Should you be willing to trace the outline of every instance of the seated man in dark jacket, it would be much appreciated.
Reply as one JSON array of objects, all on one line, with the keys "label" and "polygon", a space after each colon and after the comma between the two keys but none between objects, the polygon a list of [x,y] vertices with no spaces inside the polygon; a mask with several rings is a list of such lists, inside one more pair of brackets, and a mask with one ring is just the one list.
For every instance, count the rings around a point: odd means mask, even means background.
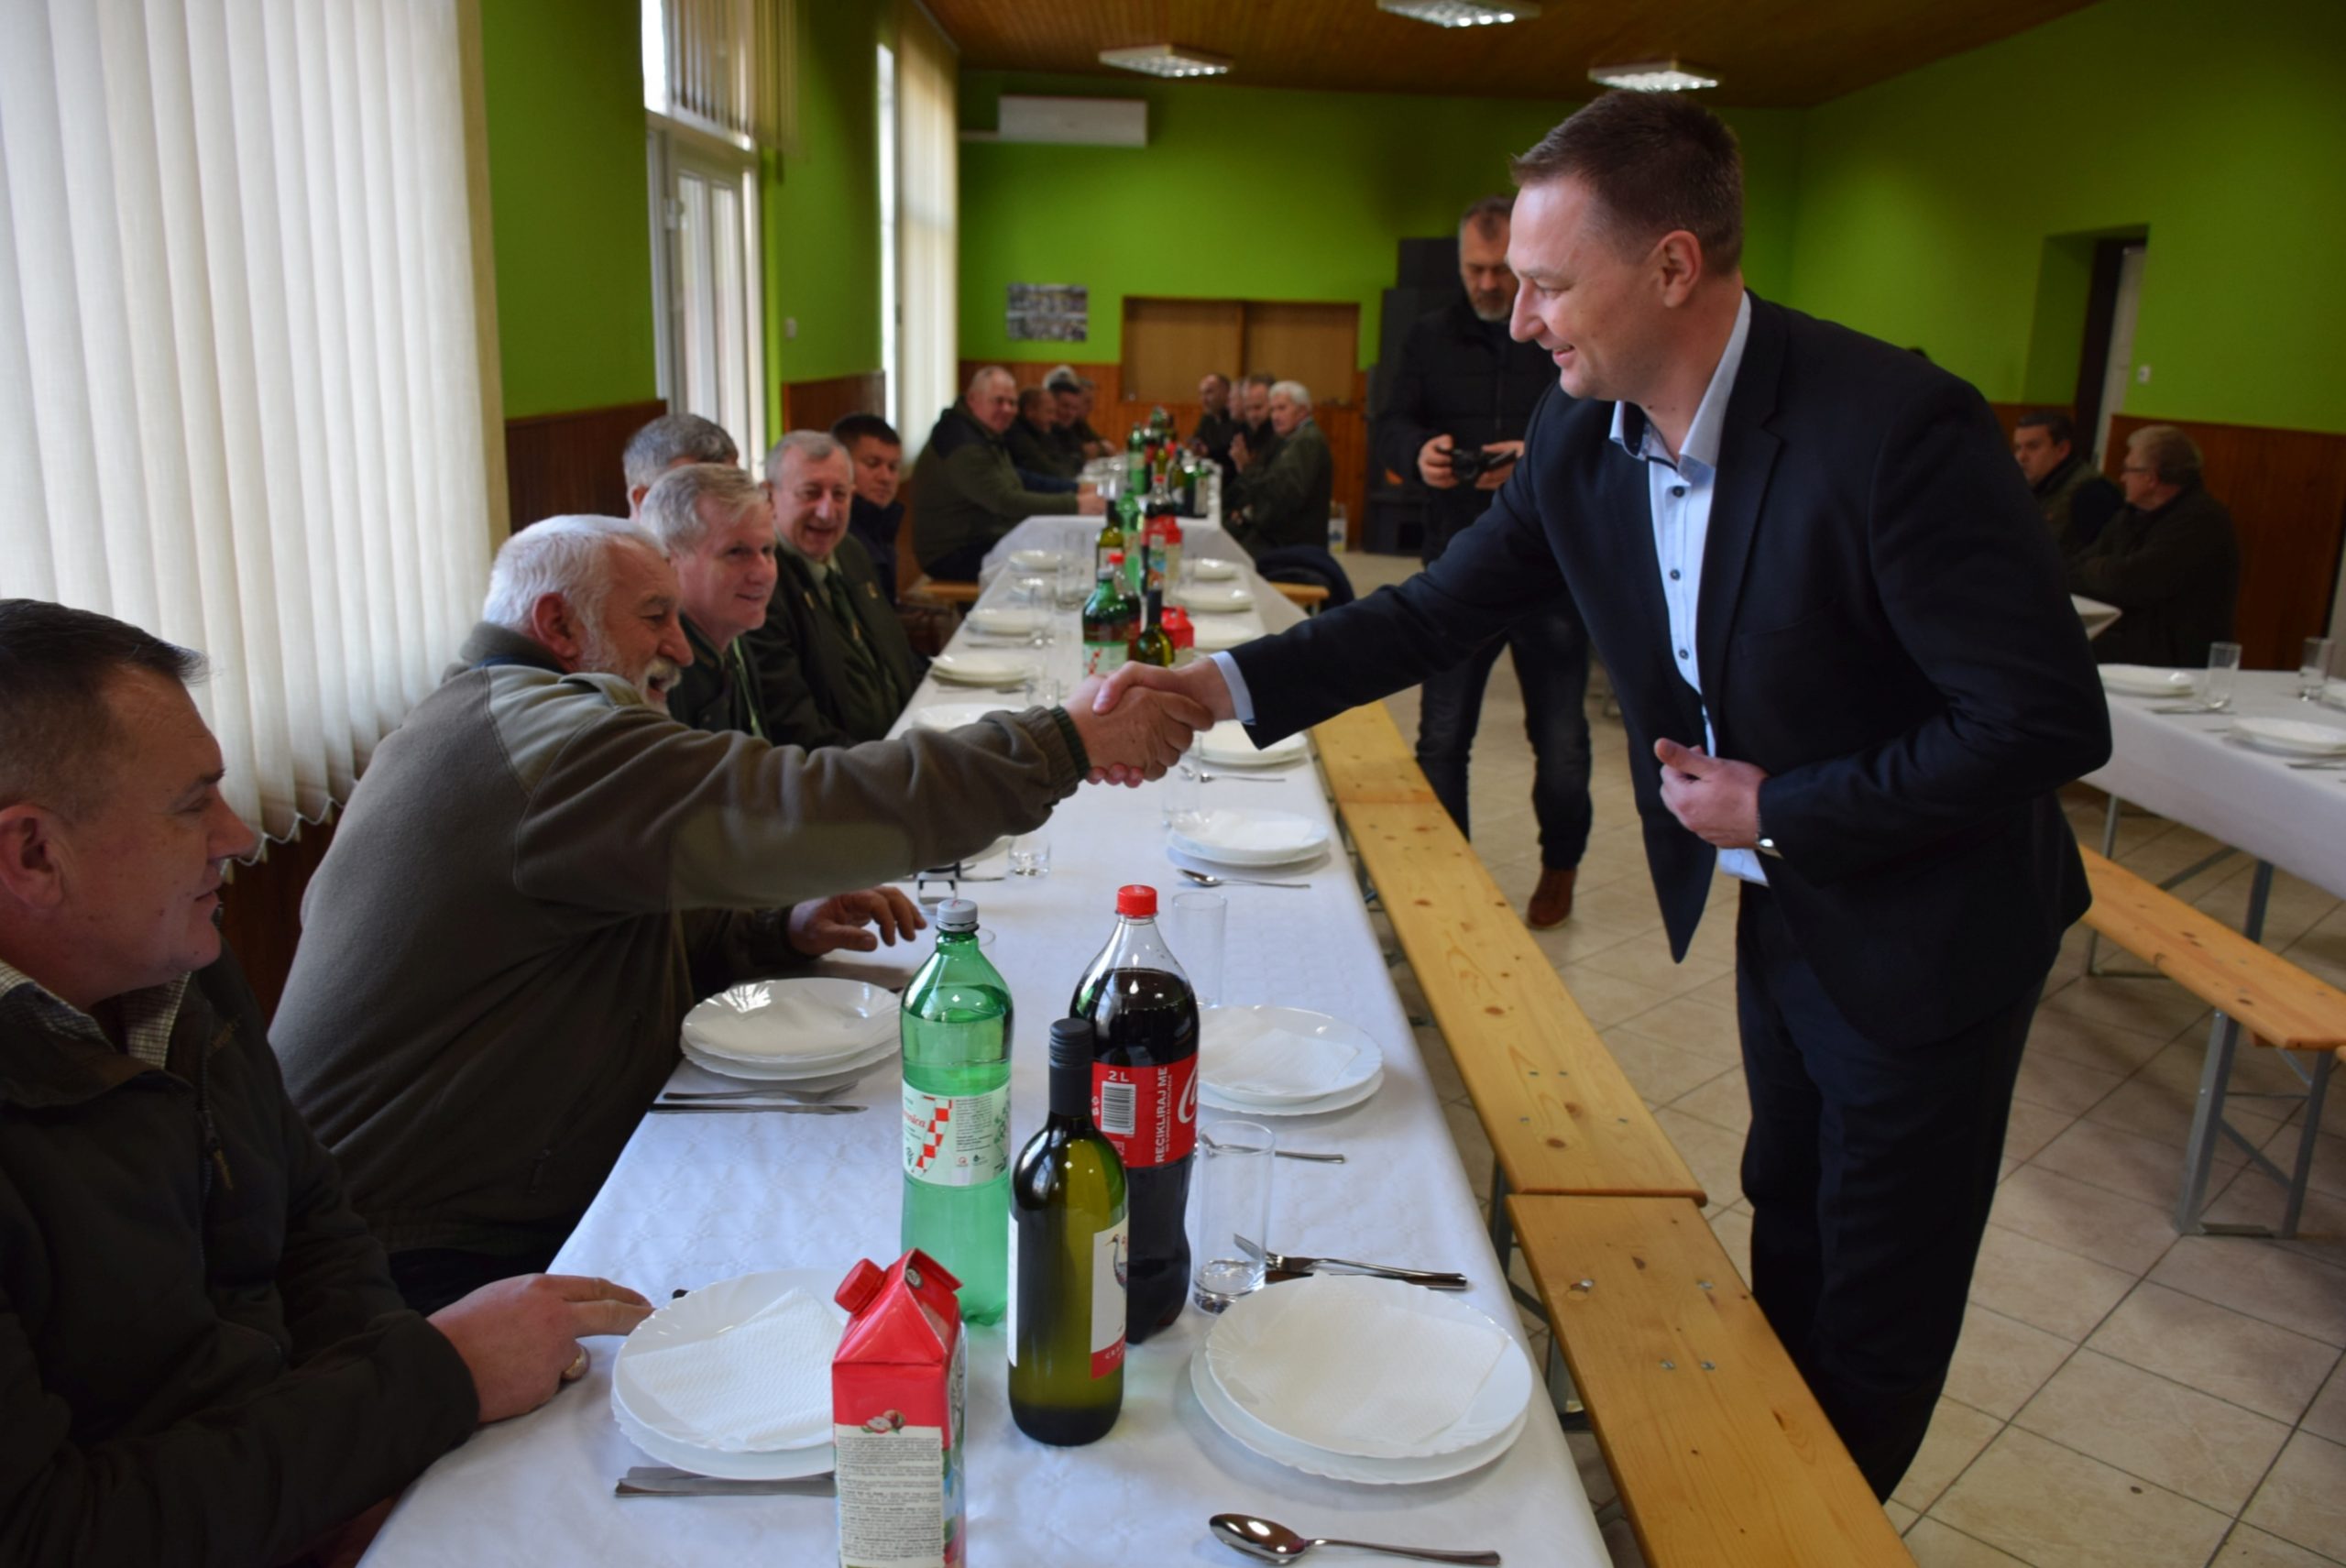
[{"label": "seated man in dark jacket", "polygon": [[1082,466],[1080,461],[1071,463],[1054,439],[1051,426],[1055,418],[1050,394],[1039,386],[1022,388],[1017,394],[1017,414],[1004,436],[1004,444],[1028,488],[1052,491],[1058,488],[1037,480],[1072,480]]},{"label": "seated man in dark jacket", "polygon": [[2012,435],[2012,451],[2065,559],[2074,557],[2092,543],[2107,521],[2123,504],[2122,493],[2095,466],[2089,454],[2077,450],[2074,423],[2065,411],[2041,409],[2022,415]]},{"label": "seated man in dark jacket", "polygon": [[1258,562],[1268,551],[1297,545],[1326,546],[1332,490],[1333,466],[1325,440],[1311,419],[1311,394],[1300,383],[1282,380],[1271,391],[1267,412],[1279,442],[1267,461],[1250,453],[1237,458],[1241,471],[1233,498],[1241,515],[1230,523],[1229,532]]},{"label": "seated man in dark jacket", "polygon": [[775,589],[778,571],[773,505],[767,488],[729,465],[690,465],[668,470],[640,503],[641,521],[660,539],[678,578],[680,620],[693,659],[681,669],[669,694],[670,716],[699,730],[769,736],[762,696],[744,647],[744,636],[764,623]]},{"label": "seated man in dark jacket", "polygon": [[2210,642],[2232,639],[2240,566],[2239,546],[2230,513],[2203,488],[2200,455],[2191,439],[2171,425],[2139,428],[2129,437],[2121,476],[2128,504],[2101,529],[2091,545],[2067,562],[2067,590],[2119,607],[2122,614],[2090,644],[2097,662],[2180,667],[2205,665]]},{"label": "seated man in dark jacket", "polygon": [[780,582],[763,622],[745,637],[743,645],[759,683],[769,738],[775,744],[816,748],[884,739],[918,685],[927,664],[912,650],[898,615],[880,593],[868,556],[846,529],[854,493],[847,452],[827,433],[804,430],[788,434],[768,453],[765,467],[778,526]]},{"label": "seated man in dark jacket", "polygon": [[650,1310],[641,1296],[602,1281],[542,1276],[507,1281],[424,1318],[402,1308],[378,1246],[346,1201],[334,1164],[288,1102],[258,1012],[214,926],[225,862],[254,849],[255,838],[220,795],[222,755],[185,689],[199,659],[121,621],[36,600],[0,600],[0,1563],[284,1564],[400,1487],[482,1422],[535,1408],[587,1366],[579,1337],[626,1332]]},{"label": "seated man in dark jacket", "polygon": [[1100,515],[1105,507],[1096,493],[1050,494],[1031,489],[1023,480],[1003,440],[1018,411],[1015,382],[1007,370],[993,365],[974,373],[961,400],[941,414],[915,468],[915,545],[923,570],[941,580],[972,581],[990,549],[1025,518],[1041,515]]},{"label": "seated man in dark jacket", "polygon": [[904,505],[898,498],[904,442],[895,429],[878,415],[861,413],[845,416],[834,423],[829,433],[848,450],[853,474],[855,494],[850,519],[850,533],[865,547],[884,598],[893,607],[897,601],[896,550]]}]

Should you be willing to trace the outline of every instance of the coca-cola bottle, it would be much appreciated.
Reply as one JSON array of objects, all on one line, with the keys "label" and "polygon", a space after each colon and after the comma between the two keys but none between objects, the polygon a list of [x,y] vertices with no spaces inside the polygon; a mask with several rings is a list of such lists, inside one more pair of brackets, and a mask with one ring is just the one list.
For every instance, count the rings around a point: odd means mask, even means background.
[{"label": "coca-cola bottle", "polygon": [[1126,885],[1117,892],[1117,929],[1077,986],[1069,1012],[1091,1021],[1096,1030],[1091,1096],[1093,1120],[1125,1164],[1128,1187],[1129,1245],[1127,1342],[1137,1345],[1176,1321],[1189,1294],[1189,1252],[1183,1222],[1196,1139],[1199,1017],[1194,992],[1156,925],[1157,891],[1146,885]]}]

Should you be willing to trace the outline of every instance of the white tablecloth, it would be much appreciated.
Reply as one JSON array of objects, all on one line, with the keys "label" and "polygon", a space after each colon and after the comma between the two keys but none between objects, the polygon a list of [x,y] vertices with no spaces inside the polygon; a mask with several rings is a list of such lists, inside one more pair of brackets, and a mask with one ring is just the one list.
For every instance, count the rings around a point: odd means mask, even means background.
[{"label": "white tablecloth", "polygon": [[[2346,771],[2291,769],[2288,757],[2255,751],[2230,738],[2231,714],[2160,714],[2152,708],[2177,705],[2176,697],[2148,698],[2112,694],[2108,696],[2113,740],[2112,761],[2084,782],[2277,866],[2341,897],[2346,897]],[[2233,711],[2241,715],[2300,719],[2346,729],[2346,710],[2297,700],[2297,675],[2285,672],[2245,672],[2238,674]]]},{"label": "white tablecloth", "polygon": [[[968,1430],[970,1560],[979,1565],[1238,1563],[1206,1530],[1211,1513],[1249,1510],[1316,1534],[1502,1550],[1510,1566],[1600,1565],[1608,1561],[1562,1432],[1541,1398],[1513,1450],[1485,1470],[1442,1483],[1383,1488],[1318,1479],[1258,1458],[1211,1425],[1187,1386],[1188,1365],[1206,1321],[1193,1310],[1129,1356],[1123,1417],[1109,1437],[1089,1447],[1058,1450],[1025,1439],[1009,1420],[1001,1326],[973,1330]],[[1344,1167],[1278,1162],[1271,1232],[1278,1248],[1464,1269],[1477,1281],[1469,1299],[1516,1335],[1517,1316],[1345,859],[1332,853],[1300,891],[1229,886],[1226,992],[1233,1002],[1276,1002],[1332,1013],[1367,1029],[1386,1054],[1383,1090],[1356,1109],[1272,1123],[1290,1146],[1346,1152]],[[623,1281],[663,1301],[674,1290],[757,1269],[891,1260],[899,1252],[898,1074],[891,1064],[872,1072],[850,1098],[871,1107],[861,1116],[648,1116],[554,1266]],[[482,1432],[435,1465],[404,1498],[365,1561],[377,1568],[428,1563],[816,1564],[834,1560],[832,1502],[807,1497],[615,1500],[612,1484],[629,1466],[651,1463],[619,1433],[608,1412],[608,1368],[617,1342],[598,1341],[591,1374],[540,1411]],[[1113,888],[1130,881],[1182,888],[1163,850],[1158,787],[1085,789],[1054,815],[1051,876],[968,884],[1016,1003],[1013,1138],[1021,1144],[1039,1124],[1044,1096],[1043,1034],[1113,926]],[[1280,785],[1207,784],[1208,804],[1275,806],[1331,819],[1315,768],[1299,767]],[[1260,610],[1275,627],[1295,620],[1294,609],[1256,579]],[[1029,523],[1013,547],[1070,536],[1066,519]],[[928,683],[915,702],[1007,700]],[[1071,616],[1053,653],[1072,673]],[[686,1065],[678,1080],[712,1081]],[[1217,537],[1206,554],[1236,553]]]}]

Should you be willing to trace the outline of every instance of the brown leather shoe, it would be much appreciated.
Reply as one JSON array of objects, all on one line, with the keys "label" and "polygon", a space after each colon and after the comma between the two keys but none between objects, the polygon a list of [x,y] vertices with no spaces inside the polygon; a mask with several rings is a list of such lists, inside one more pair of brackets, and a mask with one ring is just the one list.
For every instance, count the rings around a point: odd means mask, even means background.
[{"label": "brown leather shoe", "polygon": [[1561,869],[1544,868],[1528,906],[1525,922],[1531,929],[1547,929],[1560,925],[1569,917],[1573,909],[1576,868]]}]

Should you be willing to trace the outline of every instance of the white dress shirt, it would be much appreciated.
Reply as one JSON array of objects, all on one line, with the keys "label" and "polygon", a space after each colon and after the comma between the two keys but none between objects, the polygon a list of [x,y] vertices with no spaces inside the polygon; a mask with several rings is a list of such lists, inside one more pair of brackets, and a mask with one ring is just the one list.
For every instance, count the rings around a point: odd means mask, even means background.
[{"label": "white dress shirt", "polygon": [[[1748,339],[1752,312],[1748,292],[1740,302],[1735,326],[1702,398],[1675,461],[1642,411],[1627,403],[1616,404],[1610,439],[1647,465],[1651,519],[1674,665],[1681,676],[1701,699],[1702,686],[1696,654],[1699,591],[1726,412]],[[1755,850],[1720,850],[1717,869],[1744,880],[1764,884],[1767,879]],[[1705,702],[1703,750],[1716,756],[1716,729],[1708,702]]]}]

